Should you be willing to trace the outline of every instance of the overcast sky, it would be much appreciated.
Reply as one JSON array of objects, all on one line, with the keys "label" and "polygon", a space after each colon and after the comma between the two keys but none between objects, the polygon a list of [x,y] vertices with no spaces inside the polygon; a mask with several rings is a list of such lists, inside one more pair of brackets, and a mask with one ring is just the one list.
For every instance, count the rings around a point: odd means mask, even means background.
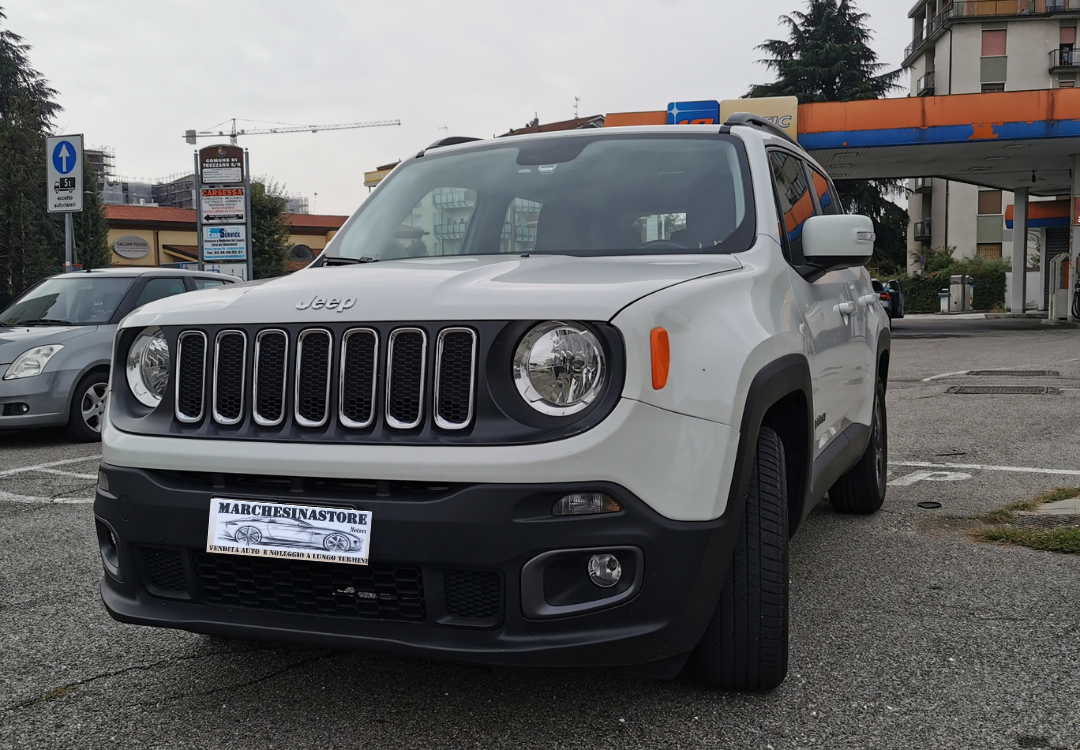
[{"label": "overcast sky", "polygon": [[[801,0],[553,0],[543,2],[395,0],[0,0],[8,18],[6,26],[33,46],[31,61],[59,93],[58,132],[84,133],[87,145],[112,147],[121,176],[154,179],[191,170],[193,148],[182,141],[185,129],[207,129],[230,117],[294,124],[327,124],[399,118],[401,126],[309,134],[249,136],[240,140],[251,152],[252,170],[312,199],[312,212],[350,214],[366,196],[362,172],[416,152],[444,134],[488,137],[525,124],[536,112],[543,123],[570,118],[578,95],[581,115],[664,108],[670,100],[738,98],[753,83],[771,81],[755,46],[782,33],[777,17],[802,6]],[[896,67],[911,36],[908,0],[862,0],[880,60]]]}]

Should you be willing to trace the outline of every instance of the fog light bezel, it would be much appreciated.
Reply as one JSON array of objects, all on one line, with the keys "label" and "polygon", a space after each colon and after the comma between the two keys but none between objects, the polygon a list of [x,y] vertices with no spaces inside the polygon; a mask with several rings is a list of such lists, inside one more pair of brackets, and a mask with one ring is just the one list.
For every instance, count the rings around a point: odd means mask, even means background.
[{"label": "fog light bezel", "polygon": [[104,568],[107,574],[118,582],[124,582],[120,567],[119,539],[114,529],[105,521],[96,516],[95,524],[99,545],[99,553]]},{"label": "fog light bezel", "polygon": [[[635,598],[640,591],[644,578],[644,554],[640,548],[632,546],[612,546],[554,550],[537,555],[523,566],[521,576],[521,590],[522,610],[526,619],[539,620],[565,617],[600,611],[621,605]],[[619,558],[623,566],[624,573],[617,585],[607,588],[600,588],[592,583],[584,566],[575,568],[586,586],[595,594],[596,598],[585,601],[566,604],[553,604],[549,602],[545,588],[545,572],[562,558],[587,558],[598,554],[612,554]],[[626,571],[632,567],[632,576],[628,579]]]}]

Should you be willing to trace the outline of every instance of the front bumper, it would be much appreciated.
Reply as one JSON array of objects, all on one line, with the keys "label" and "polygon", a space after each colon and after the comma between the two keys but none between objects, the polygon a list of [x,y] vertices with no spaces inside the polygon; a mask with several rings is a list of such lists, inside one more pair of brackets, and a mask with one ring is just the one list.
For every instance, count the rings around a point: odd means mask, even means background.
[{"label": "front bumper", "polygon": [[[0,380],[0,429],[9,429],[61,425],[67,423],[71,391],[80,372],[73,370],[47,371],[37,376],[10,380]],[[10,413],[14,410],[23,411],[23,405],[29,409],[24,413]],[[5,372],[8,366],[0,366],[0,373]]]},{"label": "front bumper", "polygon": [[[732,502],[724,516],[709,522],[680,522],[663,518],[626,489],[606,482],[554,484],[467,484],[428,488],[422,498],[409,486],[386,482],[370,493],[333,484],[299,480],[283,486],[243,484],[223,475],[195,475],[104,466],[110,491],[99,490],[94,506],[103,545],[114,539],[118,577],[106,572],[100,590],[109,613],[119,621],[211,633],[391,651],[469,662],[531,666],[618,666],[647,664],[686,655],[695,647],[720,596],[745,503]],[[212,496],[334,506],[372,511],[371,570],[376,577],[416,570],[422,593],[404,617],[390,586],[385,611],[373,616],[297,611],[297,588],[327,569],[266,572],[262,594],[249,593],[247,604],[213,602],[223,578],[239,574],[227,556],[205,555],[209,503]],[[604,550],[616,551],[635,568],[629,596],[590,602],[581,613],[569,615],[538,610],[536,578],[527,564],[551,551],[571,565],[541,576],[540,597],[557,603],[604,594],[590,590],[583,558]],[[622,503],[621,513],[564,518],[551,516],[552,503],[570,491],[605,491]],[[461,601],[461,585],[472,598],[471,613],[452,603]],[[160,572],[163,557],[173,560],[172,574]],[[341,582],[331,599],[351,596]],[[477,581],[487,581],[493,586],[478,594]]]}]

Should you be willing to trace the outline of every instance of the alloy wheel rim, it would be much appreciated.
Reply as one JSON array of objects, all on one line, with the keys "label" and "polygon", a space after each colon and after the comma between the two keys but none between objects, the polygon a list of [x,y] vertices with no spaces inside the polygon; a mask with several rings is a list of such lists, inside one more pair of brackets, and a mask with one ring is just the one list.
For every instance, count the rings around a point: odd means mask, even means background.
[{"label": "alloy wheel rim", "polygon": [[107,388],[106,383],[94,383],[84,394],[81,405],[81,413],[83,421],[87,428],[93,432],[100,433],[102,424],[102,420],[106,406]]}]

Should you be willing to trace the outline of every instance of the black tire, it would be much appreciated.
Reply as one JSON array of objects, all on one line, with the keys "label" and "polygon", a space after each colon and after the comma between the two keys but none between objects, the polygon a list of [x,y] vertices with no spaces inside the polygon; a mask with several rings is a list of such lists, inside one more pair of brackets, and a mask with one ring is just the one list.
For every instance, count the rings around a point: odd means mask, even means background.
[{"label": "black tire", "polygon": [[735,547],[734,556],[719,603],[693,656],[693,664],[699,678],[709,686],[726,690],[751,691],[769,691],[779,686],[787,675],[789,610],[788,591],[788,516],[784,446],[776,432],[767,427],[762,427],[752,470],[744,524]]},{"label": "black tire", "polygon": [[858,464],[838,480],[829,491],[830,502],[837,511],[856,514],[871,514],[880,509],[885,499],[887,482],[888,437],[885,389],[884,383],[879,379],[876,387],[870,439],[866,449]]},{"label": "black tire", "polygon": [[67,430],[69,437],[76,442],[95,442],[101,440],[101,429],[104,419],[104,407],[103,400],[99,405],[98,400],[103,398],[108,386],[108,374],[103,372],[91,372],[81,379],[72,393]]}]

